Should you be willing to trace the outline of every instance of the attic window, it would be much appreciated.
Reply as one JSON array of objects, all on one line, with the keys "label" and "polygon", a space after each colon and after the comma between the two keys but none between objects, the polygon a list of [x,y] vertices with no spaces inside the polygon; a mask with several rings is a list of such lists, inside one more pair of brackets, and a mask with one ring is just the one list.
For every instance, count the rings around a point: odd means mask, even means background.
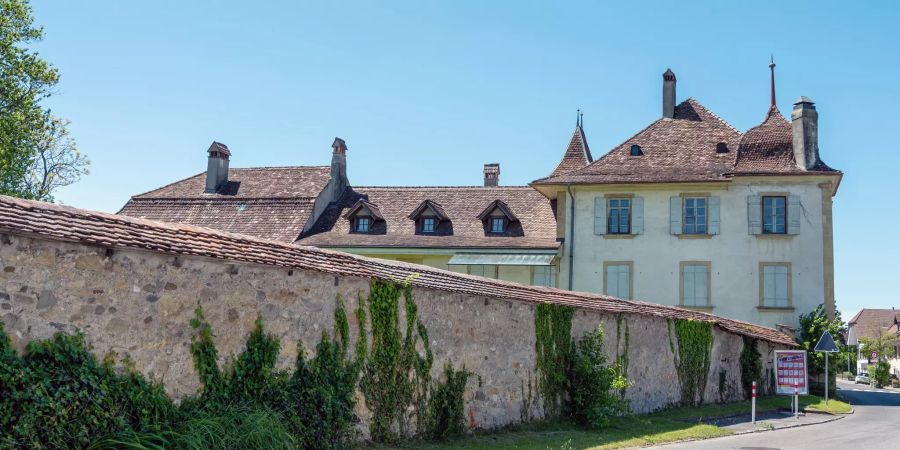
[{"label": "attic window", "polygon": [[633,144],[630,148],[630,155],[633,156],[639,156],[643,155],[642,149],[639,145]]},{"label": "attic window", "polygon": [[370,229],[371,218],[367,217],[357,217],[355,221],[355,231],[359,233],[368,233]]},{"label": "attic window", "polygon": [[726,143],[724,142],[720,142],[716,144],[716,152],[717,154],[721,154],[728,153],[729,149]]},{"label": "attic window", "polygon": [[244,211],[246,208],[246,203],[240,203],[237,208],[240,212]]}]

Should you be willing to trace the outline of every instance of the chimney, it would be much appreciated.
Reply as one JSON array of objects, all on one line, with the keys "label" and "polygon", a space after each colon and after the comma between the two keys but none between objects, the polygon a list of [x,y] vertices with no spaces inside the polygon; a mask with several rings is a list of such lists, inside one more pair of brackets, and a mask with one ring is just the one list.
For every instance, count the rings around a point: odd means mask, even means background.
[{"label": "chimney", "polygon": [[497,187],[499,183],[500,167],[499,163],[489,163],[484,165],[484,187]]},{"label": "chimney", "polygon": [[230,151],[227,146],[214,140],[208,149],[208,164],[205,188],[204,193],[215,193],[227,183],[228,178]]},{"label": "chimney", "polygon": [[674,73],[669,68],[663,75],[663,108],[662,117],[665,118],[673,119],[676,102],[676,78]]},{"label": "chimney", "polygon": [[819,163],[819,157],[817,133],[817,123],[818,115],[813,101],[807,97],[801,96],[795,103],[791,114],[792,126],[792,139],[795,162],[800,170],[811,170]]},{"label": "chimney", "polygon": [[332,145],[333,151],[331,166],[331,188],[332,198],[336,201],[349,185],[346,170],[346,157],[347,147],[345,141],[336,136]]}]

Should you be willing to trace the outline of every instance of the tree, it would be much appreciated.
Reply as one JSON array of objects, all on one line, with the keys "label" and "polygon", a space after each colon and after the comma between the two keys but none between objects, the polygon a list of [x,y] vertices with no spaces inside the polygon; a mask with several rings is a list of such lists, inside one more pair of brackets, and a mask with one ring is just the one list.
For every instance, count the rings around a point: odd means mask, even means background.
[{"label": "tree", "polygon": [[[814,348],[825,331],[829,331],[836,340],[845,327],[838,310],[833,320],[828,320],[823,304],[819,304],[815,310],[806,315],[800,314],[800,327],[798,341],[802,349],[807,351],[808,370],[811,377],[818,380],[825,372],[825,354],[821,352],[815,352]],[[830,385],[834,382],[838,367],[836,363],[843,359],[839,357],[833,358],[831,354],[828,367]],[[847,352],[847,347],[838,345],[841,353]]]},{"label": "tree", "polygon": [[[35,26],[31,8],[26,0],[0,0],[0,193],[28,198],[52,199],[52,190],[73,182],[86,173],[87,159],[76,152],[74,143],[65,130],[67,123],[50,115],[50,111],[42,106],[41,102],[52,94],[59,77],[58,70],[34,52],[28,49],[28,45],[41,40],[43,36],[43,28]],[[42,173],[39,182],[35,180],[33,171],[37,167],[42,168],[47,159],[52,160],[45,178]]]},{"label": "tree", "polygon": [[878,387],[882,387],[889,383],[890,365],[887,361],[888,355],[893,353],[893,347],[900,344],[900,338],[896,335],[886,333],[884,329],[878,327],[874,338],[861,338],[862,352],[866,355],[876,352],[877,356],[875,363],[870,365],[868,371],[871,381]]}]

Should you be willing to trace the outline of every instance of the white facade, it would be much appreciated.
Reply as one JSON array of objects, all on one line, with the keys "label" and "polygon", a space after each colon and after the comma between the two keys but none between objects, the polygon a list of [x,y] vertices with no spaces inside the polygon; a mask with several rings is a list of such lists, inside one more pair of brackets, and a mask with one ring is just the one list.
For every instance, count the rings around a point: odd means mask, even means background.
[{"label": "white facade", "polygon": [[[560,251],[560,287],[568,287],[570,266],[575,268],[571,281],[573,290],[604,293],[604,266],[630,264],[632,269],[631,298],[663,304],[688,306],[723,316],[771,327],[778,325],[799,326],[799,314],[808,313],[823,302],[833,310],[833,296],[828,294],[832,265],[830,219],[834,177],[812,176],[737,177],[730,182],[678,184],[586,185],[572,186],[575,200],[574,244],[571,234],[571,213],[566,190],[555,191],[560,207],[566,210],[557,216],[562,222],[558,228],[565,239]],[[673,235],[673,198],[683,195],[717,197],[718,207],[718,235]],[[767,194],[792,197],[800,203],[789,211],[788,220],[793,223],[795,234],[752,234],[748,215],[759,205],[748,206],[748,198]],[[599,197],[608,197],[633,195],[632,234],[623,236],[606,234],[596,226],[595,210]],[[788,296],[787,303],[768,306],[762,302],[761,263],[772,263],[788,269],[787,286],[784,290]],[[682,305],[685,282],[682,275],[684,265],[702,271],[702,264],[708,264],[709,307]],[[691,275],[687,281],[690,289],[696,288],[701,296],[706,278]],[[621,279],[607,287],[623,292]],[[571,262],[569,251],[575,244]],[[716,217],[708,217],[711,226]]]}]

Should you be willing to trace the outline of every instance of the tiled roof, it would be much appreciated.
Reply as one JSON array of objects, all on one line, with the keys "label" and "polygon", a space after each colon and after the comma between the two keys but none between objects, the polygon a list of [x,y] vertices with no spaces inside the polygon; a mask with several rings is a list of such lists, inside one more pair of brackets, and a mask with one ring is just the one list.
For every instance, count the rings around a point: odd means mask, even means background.
[{"label": "tiled roof", "polygon": [[262,238],[291,242],[299,237],[312,212],[315,199],[327,184],[330,178],[330,167],[313,166],[309,167],[271,167],[230,169],[228,183],[215,194],[204,194],[205,172],[134,197],[118,213],[128,216],[216,228],[225,231],[247,234]]},{"label": "tiled roof", "polygon": [[812,171],[801,170],[797,167],[793,152],[793,133],[791,124],[780,112],[776,106],[772,106],[767,113],[765,120],[759,125],[749,130],[742,136],[738,149],[737,159],[734,170],[734,174],[806,174],[824,172],[836,172],[820,160],[817,165]]},{"label": "tiled roof", "polygon": [[328,250],[263,240],[252,237],[182,224],[164,223],[0,196],[0,232],[73,242],[110,248],[123,248],[179,255],[198,256],[230,261],[252,263],[340,275],[400,281],[407,280],[415,287],[472,295],[537,303],[553,303],[609,313],[628,313],[672,319],[689,319],[707,321],[726,331],[788,346],[796,345],[790,337],[772,329],[696,311],[644,302],[623,300],[603,295],[532,286],[462,274],[407,263],[374,259]]},{"label": "tiled roof", "polygon": [[[533,184],[589,183],[593,184],[725,181],[725,174],[732,171],[740,132],[711,112],[694,99],[687,99],[675,108],[674,119],[659,119],[603,156],[583,168],[537,180]],[[643,154],[639,156],[631,156],[631,145],[639,145]],[[718,143],[725,143],[730,150],[726,153],[716,153]]]},{"label": "tiled roof", "polygon": [[[341,204],[331,207],[298,243],[326,247],[349,247],[466,248],[471,247],[556,249],[556,220],[548,199],[532,188],[524,187],[355,187],[344,195]],[[350,233],[350,222],[342,217],[350,206],[361,198],[377,205],[384,218],[387,229],[383,234]],[[495,236],[486,232],[485,225],[478,217],[481,212],[496,200],[501,200],[519,221],[518,228],[510,226],[510,232],[502,236]],[[449,219],[449,224],[442,224],[441,232],[433,234],[417,233],[415,220],[410,219],[409,215],[427,199],[439,204],[443,212]]]},{"label": "tiled roof", "polygon": [[900,322],[900,311],[892,309],[863,309],[852,318],[847,324],[853,327],[855,335],[858,339],[867,338],[877,338],[879,333],[879,328],[885,333],[889,332],[896,322]]},{"label": "tiled roof", "polygon": [[585,134],[582,127],[579,123],[575,129],[563,157],[549,177],[553,177],[568,173],[586,166],[592,162],[592,158]]}]

